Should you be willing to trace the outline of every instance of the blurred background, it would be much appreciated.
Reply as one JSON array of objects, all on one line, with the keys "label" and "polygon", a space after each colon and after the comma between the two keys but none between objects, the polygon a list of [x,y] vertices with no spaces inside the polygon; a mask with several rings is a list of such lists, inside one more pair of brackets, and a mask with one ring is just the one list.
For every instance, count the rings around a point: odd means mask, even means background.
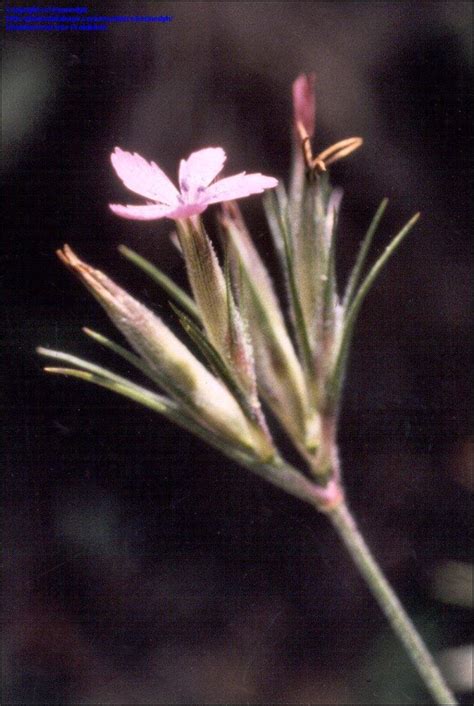
[{"label": "blurred background", "polygon": [[[154,160],[172,177],[180,158],[201,147],[222,144],[228,155],[227,174],[256,170],[286,180],[290,161],[291,82],[302,71],[317,72],[317,151],[352,134],[365,137],[364,148],[332,169],[332,180],[346,191],[339,234],[338,266],[342,286],[369,221],[384,195],[391,201],[374,247],[374,257],[415,210],[423,216],[364,304],[353,348],[341,419],[340,442],[348,497],[371,547],[464,703],[472,703],[471,645],[473,438],[470,424],[472,344],[469,299],[472,271],[472,3],[459,1],[407,2],[94,2],[91,14],[174,15],[170,24],[116,24],[103,33],[3,33],[2,159],[5,390],[4,561],[3,703],[40,704],[427,704],[432,703],[324,517],[248,473],[147,410],[84,383],[45,375],[36,345],[65,350],[120,370],[120,365],[80,333],[83,325],[117,337],[101,309],[56,259],[54,251],[66,241],[89,263],[101,268],[176,327],[165,296],[116,252],[121,242],[137,250],[184,284],[182,259],[169,242],[170,221],[143,223],[118,219],[107,210],[109,201],[126,203],[129,196],[111,169],[109,156],[115,144]],[[275,263],[258,196],[241,204],[264,257]],[[205,216],[212,233],[214,213]]]}]

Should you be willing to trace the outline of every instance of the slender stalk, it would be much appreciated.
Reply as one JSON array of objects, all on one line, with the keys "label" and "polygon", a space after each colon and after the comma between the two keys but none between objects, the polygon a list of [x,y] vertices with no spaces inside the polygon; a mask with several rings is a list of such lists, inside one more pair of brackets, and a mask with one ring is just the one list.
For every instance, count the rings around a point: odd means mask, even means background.
[{"label": "slender stalk", "polygon": [[456,706],[458,702],[445,681],[423,641],[390,585],[381,571],[358,529],[351,513],[346,504],[342,503],[327,512],[328,516],[350,554],[352,559],[367,583],[370,589],[389,621],[393,629],[404,645],[412,661],[432,696],[436,704],[447,704]]}]

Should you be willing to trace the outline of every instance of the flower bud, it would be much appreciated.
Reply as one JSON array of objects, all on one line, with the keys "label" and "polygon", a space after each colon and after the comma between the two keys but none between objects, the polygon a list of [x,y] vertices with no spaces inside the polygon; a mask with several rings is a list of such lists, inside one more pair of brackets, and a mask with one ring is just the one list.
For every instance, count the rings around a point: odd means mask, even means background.
[{"label": "flower bud", "polygon": [[303,125],[309,137],[313,136],[315,128],[316,102],[315,101],[315,73],[301,74],[293,83],[292,89],[293,97],[293,108],[294,120],[295,126],[299,121]]}]

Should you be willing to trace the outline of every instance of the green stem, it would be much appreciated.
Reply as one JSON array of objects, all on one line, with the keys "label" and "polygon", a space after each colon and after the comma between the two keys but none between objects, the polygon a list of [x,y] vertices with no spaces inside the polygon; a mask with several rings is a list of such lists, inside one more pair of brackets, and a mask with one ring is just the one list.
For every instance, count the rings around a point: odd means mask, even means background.
[{"label": "green stem", "polygon": [[423,641],[371,553],[358,529],[351,513],[345,504],[341,503],[327,513],[332,523],[350,554],[352,559],[367,583],[370,589],[389,621],[394,631],[398,635],[436,704],[447,704],[456,706],[458,702],[445,681]]}]

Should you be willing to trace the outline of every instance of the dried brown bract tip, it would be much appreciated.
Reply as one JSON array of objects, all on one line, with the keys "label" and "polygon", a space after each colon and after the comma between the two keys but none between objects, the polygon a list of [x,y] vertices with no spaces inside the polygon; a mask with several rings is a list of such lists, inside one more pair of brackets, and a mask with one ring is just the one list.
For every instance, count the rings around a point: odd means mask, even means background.
[{"label": "dried brown bract tip", "polygon": [[61,261],[68,267],[73,268],[77,266],[82,263],[80,261],[69,246],[65,244],[62,249],[56,250],[56,254]]}]

